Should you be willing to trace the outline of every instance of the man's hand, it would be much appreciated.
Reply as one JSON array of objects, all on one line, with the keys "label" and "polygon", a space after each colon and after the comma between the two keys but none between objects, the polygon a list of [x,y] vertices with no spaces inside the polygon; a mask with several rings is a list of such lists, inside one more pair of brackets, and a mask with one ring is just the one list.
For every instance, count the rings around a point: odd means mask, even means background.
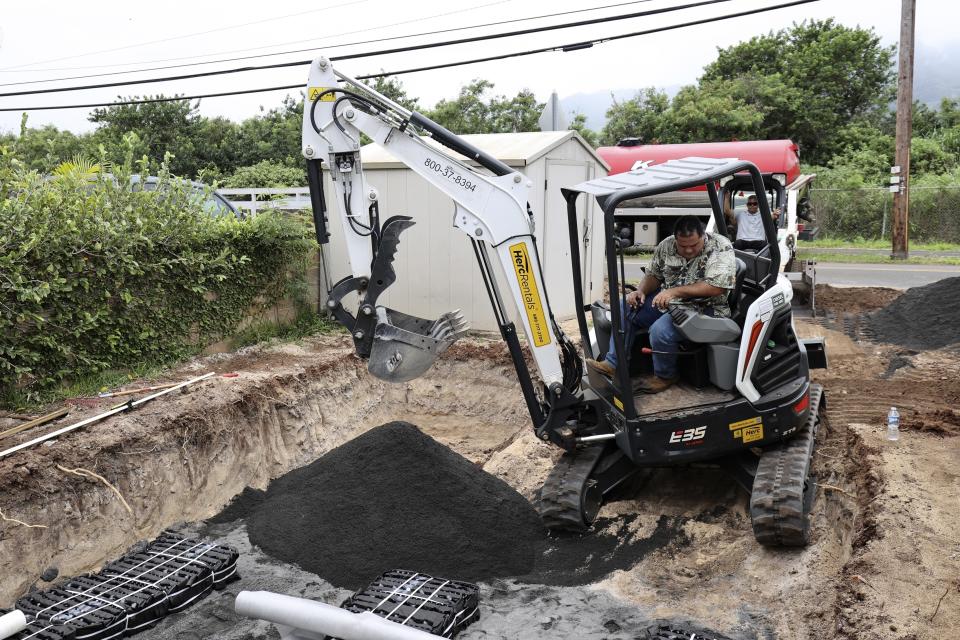
[{"label": "man's hand", "polygon": [[635,309],[643,305],[645,301],[645,295],[641,289],[636,290],[632,291],[626,296],[626,302],[630,307]]},{"label": "man's hand", "polygon": [[680,299],[681,297],[679,293],[674,289],[667,289],[660,292],[654,299],[652,305],[662,310],[666,310],[670,302],[676,299]]},{"label": "man's hand", "polygon": [[772,212],[772,216],[775,221],[779,219],[781,212],[782,207],[777,207],[779,208],[775,208]]}]

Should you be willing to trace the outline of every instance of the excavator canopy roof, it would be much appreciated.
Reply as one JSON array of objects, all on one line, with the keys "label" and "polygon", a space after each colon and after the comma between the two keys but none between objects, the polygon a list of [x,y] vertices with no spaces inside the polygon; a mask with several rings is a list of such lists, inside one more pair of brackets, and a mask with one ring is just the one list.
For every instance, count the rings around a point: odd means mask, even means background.
[{"label": "excavator canopy roof", "polygon": [[688,157],[626,172],[594,179],[564,189],[565,192],[578,192],[593,195],[602,203],[612,195],[619,202],[625,200],[685,189],[706,184],[748,169],[754,166],[750,162],[734,158],[720,159],[696,157]]}]

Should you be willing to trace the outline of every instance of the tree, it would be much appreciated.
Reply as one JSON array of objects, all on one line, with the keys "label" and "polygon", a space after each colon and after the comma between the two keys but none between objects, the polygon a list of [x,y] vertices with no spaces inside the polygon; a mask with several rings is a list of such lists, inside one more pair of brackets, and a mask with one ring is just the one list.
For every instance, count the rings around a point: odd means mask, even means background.
[{"label": "tree", "polygon": [[87,119],[99,126],[94,136],[95,142],[104,146],[112,160],[118,160],[116,154],[125,133],[136,132],[144,146],[144,152],[153,166],[159,166],[167,153],[172,155],[169,166],[171,173],[182,176],[195,176],[197,171],[196,142],[200,117],[197,111],[199,103],[192,105],[189,100],[180,99],[162,102],[143,102],[136,104],[113,106],[95,109]]},{"label": "tree", "polygon": [[812,20],[720,50],[716,61],[707,66],[700,81],[702,85],[720,81],[734,81],[745,76],[777,76],[789,93],[775,102],[763,101],[764,115],[778,125],[769,129],[768,137],[789,137],[799,142],[807,158],[823,163],[838,151],[837,135],[840,130],[854,122],[881,118],[893,96],[893,47],[883,47],[873,29],[849,28],[830,20]]},{"label": "tree", "polygon": [[937,134],[940,127],[937,109],[932,109],[922,102],[914,101],[912,109],[912,131],[914,136],[925,136],[929,137]]},{"label": "tree", "polygon": [[921,137],[913,137],[911,141],[910,160],[910,170],[912,175],[935,174],[943,174],[952,169],[955,163],[949,152],[945,150],[939,140]]},{"label": "tree", "polygon": [[510,99],[500,96],[493,99],[490,106],[491,124],[492,132],[504,133],[509,132],[538,131],[540,127],[538,121],[543,110],[545,103],[539,103],[533,93],[527,89],[522,89],[517,95]]},{"label": "tree", "polygon": [[589,146],[594,147],[599,146],[599,134],[586,126],[586,115],[582,113],[575,113],[572,121],[570,124],[570,129],[578,132],[584,139]]},{"label": "tree", "polygon": [[453,132],[459,134],[490,133],[490,104],[484,100],[484,93],[495,86],[489,80],[476,79],[461,88],[458,97],[454,100],[441,100],[428,113],[428,117]]},{"label": "tree", "polygon": [[407,93],[401,81],[392,76],[381,76],[376,78],[372,87],[376,91],[401,106],[411,111],[420,111],[420,107],[418,98],[411,98]]},{"label": "tree", "polygon": [[47,125],[41,128],[28,128],[26,124],[27,120],[24,113],[19,137],[9,134],[1,137],[0,142],[7,145],[27,170],[35,170],[41,173],[49,173],[61,163],[66,162],[85,151],[85,139],[68,131],[61,131],[52,125]]},{"label": "tree", "polygon": [[244,160],[244,153],[240,131],[240,125],[224,117],[200,118],[195,129],[195,147],[196,159],[194,163],[197,169],[196,177],[208,182],[219,179],[234,172]]},{"label": "tree", "polygon": [[427,117],[457,134],[493,133],[506,132],[535,131],[539,130],[538,121],[544,104],[537,102],[531,91],[524,89],[511,99],[501,95],[487,99],[485,94],[495,86],[492,82],[482,79],[475,79],[461,89],[457,98],[451,101],[442,100],[431,110],[426,113]]},{"label": "tree", "polygon": [[661,132],[661,118],[670,106],[669,97],[652,86],[638,91],[633,98],[618,103],[611,93],[612,104],[606,113],[607,121],[599,136],[603,145],[615,145],[621,138],[638,137],[647,142],[659,139]]},{"label": "tree", "polygon": [[288,95],[280,108],[271,109],[262,115],[247,119],[240,124],[238,142],[237,167],[253,165],[263,160],[268,160],[290,166],[301,166],[304,162],[301,152],[301,128],[303,108],[303,99],[298,100]]},{"label": "tree", "polygon": [[264,160],[254,165],[242,167],[224,180],[224,186],[228,188],[280,188],[304,186],[307,182],[305,171],[303,167],[291,167],[268,160]]},{"label": "tree", "polygon": [[754,139],[764,137],[763,132],[764,111],[757,105],[748,103],[737,93],[735,84],[721,82],[699,87],[690,86],[682,88],[675,97],[670,109],[664,112],[659,125],[659,141],[674,143],[723,141],[734,139]]}]

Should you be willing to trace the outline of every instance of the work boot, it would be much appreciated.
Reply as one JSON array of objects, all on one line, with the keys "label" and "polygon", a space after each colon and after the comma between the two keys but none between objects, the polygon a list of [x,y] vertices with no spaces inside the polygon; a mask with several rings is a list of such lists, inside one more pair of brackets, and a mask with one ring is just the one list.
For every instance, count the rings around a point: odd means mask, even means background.
[{"label": "work boot", "polygon": [[643,387],[649,386],[650,381],[655,377],[653,373],[645,373],[633,378],[632,379],[632,388],[635,393],[641,392]]},{"label": "work boot", "polygon": [[637,386],[636,390],[648,394],[655,394],[666,390],[678,381],[678,375],[671,378],[662,378],[658,376],[653,376],[652,378]]},{"label": "work boot", "polygon": [[616,371],[615,367],[605,360],[599,361],[587,358],[585,362],[589,368],[599,373],[608,377],[613,378]]}]

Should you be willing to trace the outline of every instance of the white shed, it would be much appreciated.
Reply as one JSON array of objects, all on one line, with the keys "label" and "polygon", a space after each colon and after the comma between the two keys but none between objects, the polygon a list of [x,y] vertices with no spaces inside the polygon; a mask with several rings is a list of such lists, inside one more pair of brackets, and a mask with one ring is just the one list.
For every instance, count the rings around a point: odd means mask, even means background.
[{"label": "white shed", "polygon": [[[454,202],[375,143],[361,148],[361,157],[367,181],[379,191],[380,221],[399,214],[413,216],[417,224],[403,233],[394,264],[398,279],[377,302],[402,312],[433,320],[445,312],[460,309],[473,330],[498,329],[468,236],[453,226]],[[536,238],[543,265],[546,289],[555,315],[559,321],[575,315],[566,207],[560,188],[606,175],[609,167],[574,130],[462,136],[468,142],[526,175],[533,182],[528,199],[536,221]],[[578,222],[584,294],[587,301],[602,297],[604,270],[602,213],[594,200],[582,196],[578,202]],[[350,274],[343,243],[342,227],[330,194],[334,193],[328,172],[325,177],[331,240],[324,251],[332,282]],[[502,295],[509,297],[509,290],[495,260]],[[515,306],[504,300],[513,318]]]}]

